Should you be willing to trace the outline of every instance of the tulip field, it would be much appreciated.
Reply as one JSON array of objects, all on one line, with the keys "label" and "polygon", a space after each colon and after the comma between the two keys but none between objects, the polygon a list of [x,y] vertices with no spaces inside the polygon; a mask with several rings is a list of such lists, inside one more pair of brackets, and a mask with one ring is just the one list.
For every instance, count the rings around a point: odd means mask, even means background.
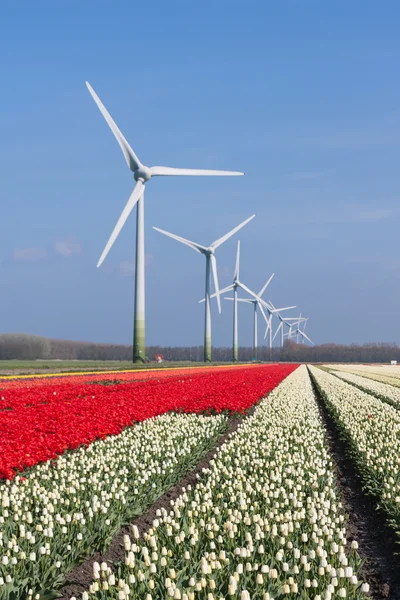
[{"label": "tulip field", "polygon": [[[248,365],[139,372],[0,379],[0,600],[51,600],[55,598],[83,600],[218,600],[234,598],[246,600],[374,598],[363,563],[366,557],[351,526],[352,515],[337,476],[335,450],[328,439],[325,418],[344,439],[346,456],[354,465],[365,494],[371,498],[394,532],[400,531],[400,395],[397,387],[350,372],[342,365],[321,367],[283,365]],[[113,560],[103,558],[113,539],[124,527],[127,531]],[[73,574],[81,563],[90,567],[88,579],[75,585]],[[152,518],[146,527],[142,518],[157,500]],[[191,472],[197,473],[190,484],[178,485]],[[177,485],[176,495],[166,494]],[[207,463],[201,462],[214,449]]]}]

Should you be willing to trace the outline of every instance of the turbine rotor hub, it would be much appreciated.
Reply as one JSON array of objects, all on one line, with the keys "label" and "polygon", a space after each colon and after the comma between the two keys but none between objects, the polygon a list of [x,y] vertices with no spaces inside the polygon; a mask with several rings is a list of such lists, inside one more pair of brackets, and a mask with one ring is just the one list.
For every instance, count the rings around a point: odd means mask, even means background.
[{"label": "turbine rotor hub", "polygon": [[142,164],[139,168],[134,171],[134,177],[135,181],[141,180],[144,182],[148,181],[151,177],[152,176],[150,168],[147,167],[143,165]]}]

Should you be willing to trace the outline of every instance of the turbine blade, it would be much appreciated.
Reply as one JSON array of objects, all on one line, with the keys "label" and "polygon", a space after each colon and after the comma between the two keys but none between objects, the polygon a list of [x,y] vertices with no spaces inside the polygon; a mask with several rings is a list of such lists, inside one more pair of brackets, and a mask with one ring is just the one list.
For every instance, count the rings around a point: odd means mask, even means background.
[{"label": "turbine blade", "polygon": [[206,250],[206,248],[205,247],[201,245],[171,233],[161,229],[153,226],[153,229],[163,234],[184,244],[192,248],[198,252],[201,252],[201,250]]},{"label": "turbine blade", "polygon": [[[219,293],[220,295],[226,292],[231,290],[234,287],[233,284],[230,285],[222,289]],[[211,295],[210,294],[210,299],[216,297],[216,293],[215,293]],[[204,298],[200,300],[199,303],[201,303],[205,302],[205,298]]]},{"label": "turbine blade", "polygon": [[239,274],[240,256],[240,240],[238,240],[237,249],[236,261],[234,274],[233,278],[234,280],[239,279]]},{"label": "turbine blade", "polygon": [[290,310],[296,308],[296,306],[288,306],[290,307],[286,307],[275,309],[274,308],[271,312],[275,313],[283,311]]},{"label": "turbine blade", "polygon": [[273,278],[274,276],[274,272],[267,281],[263,287],[260,291],[258,295],[260,297],[261,297],[266,289]]},{"label": "turbine blade", "polygon": [[298,330],[301,335],[306,339],[313,345],[314,345],[314,344],[308,336],[302,331]]},{"label": "turbine blade", "polygon": [[256,299],[258,299],[257,295],[249,289],[246,285],[241,282],[238,282],[238,286],[242,288],[245,291],[251,296]]},{"label": "turbine blade", "polygon": [[264,335],[264,339],[266,338],[270,328],[272,325],[272,314],[269,319],[268,321],[267,319],[267,326]]},{"label": "turbine blade", "polygon": [[244,175],[244,173],[235,171],[213,170],[193,169],[174,168],[162,166],[154,166],[150,168],[151,176],[239,176]]},{"label": "turbine blade", "polygon": [[272,314],[273,310],[271,306],[264,300],[263,299],[256,296],[257,297],[260,304],[271,314]]},{"label": "turbine blade", "polygon": [[285,321],[294,321],[298,322],[299,318],[298,320],[298,317],[285,317]]},{"label": "turbine blade", "polygon": [[217,304],[219,313],[221,314],[221,309],[220,294],[218,278],[217,269],[216,259],[214,255],[212,254],[210,258],[213,276],[215,292],[215,296],[217,300]]},{"label": "turbine blade", "polygon": [[274,341],[279,332],[283,325],[283,322],[281,322],[278,327],[273,337],[272,341]]},{"label": "turbine blade", "polygon": [[[253,303],[253,301],[251,300],[241,298],[237,298],[238,303],[239,302],[248,303]],[[232,300],[233,302],[234,298],[232,297],[224,297],[224,299],[228,300]]]},{"label": "turbine blade", "polygon": [[261,303],[258,303],[258,305],[263,316],[265,321],[268,323],[269,323],[269,321],[266,315],[263,307]]},{"label": "turbine blade", "polygon": [[140,161],[135,153],[112,118],[96,93],[88,82],[85,83],[89,91],[110,128],[118,142],[124,155],[129,168],[134,171],[140,167],[141,165]]},{"label": "turbine blade", "polygon": [[135,205],[144,192],[145,188],[144,182],[138,181],[135,186],[132,192],[110,237],[108,241],[98,262],[97,267],[100,267],[103,262],[129,216]]},{"label": "turbine blade", "polygon": [[249,222],[255,217],[255,214],[249,218],[244,221],[229,232],[227,234],[213,242],[210,247],[215,249],[225,242],[228,239],[232,236]]}]

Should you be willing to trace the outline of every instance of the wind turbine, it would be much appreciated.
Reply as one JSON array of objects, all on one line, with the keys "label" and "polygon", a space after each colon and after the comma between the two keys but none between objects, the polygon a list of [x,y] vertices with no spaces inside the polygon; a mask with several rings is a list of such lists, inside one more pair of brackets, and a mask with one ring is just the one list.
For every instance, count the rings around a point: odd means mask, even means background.
[{"label": "wind turbine", "polygon": [[[256,360],[258,351],[258,314],[257,310],[259,306],[262,311],[262,306],[257,299],[252,299],[225,297],[226,300],[234,301],[234,314],[234,316],[236,312],[236,325],[237,323],[237,302],[252,304],[254,309],[253,316],[253,359]],[[268,319],[266,316],[264,311],[263,314],[264,318],[268,323]],[[235,353],[238,354],[238,348]],[[236,304],[236,310],[235,308]]]},{"label": "wind turbine", "polygon": [[146,182],[155,176],[232,176],[243,175],[243,172],[229,171],[173,168],[162,166],[148,167],[141,162],[121,132],[90,84],[86,82],[87,87],[120,146],[128,166],[132,172],[136,183],[127,203],[124,208],[96,266],[100,267],[133,209],[137,203],[136,240],[135,271],[135,291],[134,296],[135,300],[133,354],[133,362],[145,362],[145,260],[144,237],[144,192]]},{"label": "wind turbine", "polygon": [[302,318],[302,314],[300,313],[297,325],[296,333],[297,331],[296,339],[296,343],[299,344],[299,340],[300,334],[299,332],[300,324],[302,321],[301,316]]},{"label": "wind turbine", "polygon": [[[226,298],[234,301],[233,318],[233,362],[238,362],[238,301],[247,301],[244,299],[238,299],[238,288],[241,288],[252,296],[253,292],[249,288],[240,281],[240,239],[237,246],[237,251],[235,267],[232,284],[220,290],[219,294],[225,293],[233,289],[234,297],[232,298]],[[273,273],[260,293],[263,293],[274,276]],[[216,297],[216,292],[210,296],[210,299]],[[255,336],[257,336],[257,328],[255,325]],[[257,318],[257,312],[255,309],[255,321]],[[257,346],[257,341],[255,338],[255,349]],[[201,303],[205,301],[205,299],[198,301]],[[249,302],[253,302],[251,299]]]},{"label": "wind turbine", "polygon": [[[309,341],[313,346],[314,344],[310,339],[305,333],[305,328],[307,324],[308,320],[308,318],[301,318],[303,319],[299,319],[298,324],[297,330],[296,330],[298,338],[298,340],[300,335],[303,339],[302,342],[303,344],[305,340]],[[303,329],[301,329],[301,323],[303,323]]]},{"label": "wind turbine", "polygon": [[[286,336],[290,337],[292,333],[291,331],[293,326],[295,325],[294,323],[290,323],[290,321],[294,321],[298,322],[298,317],[292,318],[294,317],[289,317],[283,318],[278,312],[277,315],[280,321],[280,323],[274,334],[272,341],[274,341],[280,330],[281,334],[281,347],[283,347],[284,341],[284,337]],[[285,324],[287,325],[290,331],[289,333],[285,334],[283,328]]]},{"label": "wind turbine", "polygon": [[[272,274],[258,294],[255,293],[245,285],[239,282],[240,287],[244,289],[247,293],[251,295],[252,299],[237,299],[237,301],[253,304],[254,309],[253,326],[253,349],[254,359],[257,359],[258,347],[258,308],[267,324],[265,338],[268,331],[272,326],[271,322],[273,314],[279,311],[289,310],[290,309],[295,308],[294,306],[277,309],[271,306],[261,298],[262,295],[275,274]],[[272,348],[272,340],[270,334],[270,351]],[[268,313],[269,317],[265,314],[265,308]],[[228,300],[234,300],[234,298],[225,298]]]},{"label": "wind turbine", "polygon": [[[286,318],[285,321],[292,321],[292,323],[285,322],[287,326],[288,324],[289,329],[288,333],[283,335],[283,337],[288,337],[288,339],[291,339],[293,335],[296,335],[296,343],[298,343],[297,340],[299,335],[306,338],[308,336],[303,336],[303,331],[300,330],[300,324],[309,320],[306,318],[300,316],[298,317]],[[314,343],[308,338],[306,339],[312,343]],[[297,328],[293,331],[294,326],[295,327]]]},{"label": "wind turbine", "polygon": [[255,217],[254,214],[222,237],[213,242],[211,245],[207,247],[181,237],[153,226],[155,230],[192,248],[196,251],[205,255],[206,259],[205,297],[205,321],[204,344],[204,362],[211,362],[212,355],[211,332],[210,282],[211,269],[213,274],[215,293],[217,300],[219,313],[221,313],[220,292],[219,287],[215,254],[215,250]]},{"label": "wind turbine", "polygon": [[[284,336],[283,325],[286,324],[290,329],[290,325],[289,321],[293,321],[298,319],[299,318],[289,317],[283,318],[277,310],[271,301],[269,301],[269,305],[275,310],[276,315],[280,321],[280,323],[271,341],[271,339],[270,340],[270,345],[272,345],[272,343],[275,339],[279,332],[280,330],[281,332],[281,347],[283,347],[284,340]],[[265,338],[268,332],[269,328],[267,327],[264,337]],[[270,338],[271,338],[272,332],[272,328],[270,328]]]},{"label": "wind turbine", "polygon": [[269,300],[269,303],[265,302],[264,300],[260,299],[261,303],[267,311],[269,315],[269,319],[267,321],[267,327],[264,336],[264,340],[269,332],[269,339],[270,359],[272,355],[272,344],[273,340],[272,335],[272,317],[276,313],[281,320],[281,317],[279,313],[284,311],[289,310],[296,308],[296,306],[291,306],[279,308],[279,309],[275,308],[273,304]]},{"label": "wind turbine", "polygon": [[298,328],[295,330],[295,334],[296,332],[298,336],[301,336],[313,345],[315,345],[314,344],[310,338],[306,335],[304,331],[303,331]]}]

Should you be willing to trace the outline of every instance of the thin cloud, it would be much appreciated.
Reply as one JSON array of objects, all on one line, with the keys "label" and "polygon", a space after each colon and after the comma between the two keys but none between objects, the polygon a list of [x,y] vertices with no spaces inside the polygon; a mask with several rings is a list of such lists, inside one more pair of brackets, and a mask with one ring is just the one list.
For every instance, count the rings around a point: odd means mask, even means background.
[{"label": "thin cloud", "polygon": [[362,210],[358,213],[357,217],[359,222],[366,221],[381,221],[389,219],[396,218],[400,216],[400,208],[377,208],[368,211]]},{"label": "thin cloud", "polygon": [[45,248],[37,247],[30,247],[26,248],[14,248],[12,252],[12,260],[15,262],[31,263],[36,262],[47,260],[48,256],[47,250]]},{"label": "thin cloud", "polygon": [[71,240],[58,240],[55,244],[55,249],[56,253],[61,255],[65,257],[69,257],[81,254],[82,250],[81,244],[77,241]]},{"label": "thin cloud", "polygon": [[119,269],[121,276],[126,277],[130,277],[134,275],[135,271],[135,266],[134,261],[122,261],[119,266]]}]

